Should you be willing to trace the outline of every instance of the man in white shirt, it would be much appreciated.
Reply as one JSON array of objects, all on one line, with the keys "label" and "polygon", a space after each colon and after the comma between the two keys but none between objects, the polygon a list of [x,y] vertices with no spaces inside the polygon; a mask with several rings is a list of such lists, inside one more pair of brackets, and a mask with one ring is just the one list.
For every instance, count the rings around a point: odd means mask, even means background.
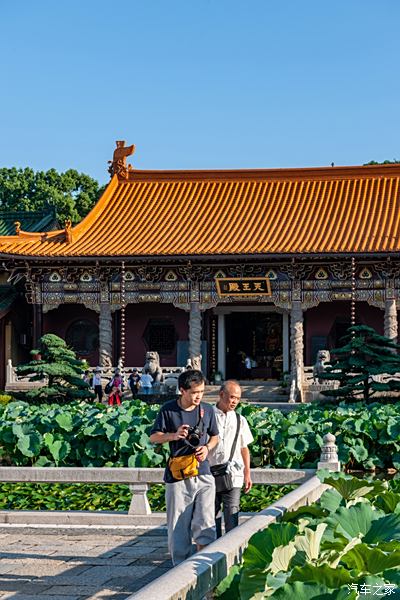
[{"label": "man in white shirt", "polygon": [[[221,504],[223,507],[225,532],[229,531],[238,525],[240,505],[240,495],[243,484],[245,494],[251,489],[252,485],[250,470],[250,456],[248,445],[254,440],[246,419],[240,414],[240,429],[231,463],[233,475],[233,489],[226,492],[217,492],[215,505],[216,511],[217,538],[222,535],[221,528],[222,517],[221,510]],[[227,380],[221,387],[219,394],[219,399],[215,408],[216,418],[219,431],[219,444],[209,452],[209,460],[210,466],[219,465],[229,461],[230,456],[237,429],[237,419],[235,410],[241,398],[241,388],[238,382],[234,380]]]},{"label": "man in white shirt", "polygon": [[246,355],[245,362],[244,360],[245,368],[245,378],[247,379],[251,379],[252,377],[252,361],[249,355]]}]

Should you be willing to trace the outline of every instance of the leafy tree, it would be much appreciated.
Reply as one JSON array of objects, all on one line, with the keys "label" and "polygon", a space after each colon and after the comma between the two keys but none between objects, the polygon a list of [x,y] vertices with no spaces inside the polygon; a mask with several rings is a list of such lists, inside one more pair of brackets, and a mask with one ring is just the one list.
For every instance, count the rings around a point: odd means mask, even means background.
[{"label": "leafy tree", "polygon": [[75,352],[68,347],[64,340],[53,334],[45,334],[39,341],[39,348],[31,351],[33,358],[28,364],[17,366],[17,374],[23,376],[29,376],[31,382],[45,380],[45,385],[23,392],[13,392],[14,397],[33,404],[54,403],[67,403],[75,401],[94,399],[94,394],[87,383],[83,381],[82,375],[87,366],[86,362],[76,358]]},{"label": "leafy tree", "polygon": [[[334,349],[330,352],[335,357],[324,373],[320,374],[321,379],[339,381],[339,387],[321,393],[330,396],[343,398],[347,402],[361,401],[370,402],[373,395],[379,392],[389,392],[400,391],[400,380],[389,377],[400,372],[400,357],[397,353],[400,347],[388,338],[379,334],[371,327],[363,325],[349,327],[347,335],[343,339],[344,345],[340,348]],[[383,378],[377,377],[381,375],[385,376]]]},{"label": "leafy tree", "polygon": [[56,207],[57,217],[62,225],[68,217],[74,223],[78,222],[89,212],[104,190],[104,186],[100,187],[98,182],[89,176],[71,169],[63,173],[59,173],[54,169],[36,172],[30,168],[21,169],[13,168],[1,168],[0,173],[0,209],[5,210],[40,210],[50,204]]},{"label": "leafy tree", "polygon": [[399,164],[400,162],[400,160],[394,159],[392,160],[385,160],[381,162],[378,162],[373,160],[368,162],[369,163],[364,163],[364,166],[372,165],[389,164]]}]

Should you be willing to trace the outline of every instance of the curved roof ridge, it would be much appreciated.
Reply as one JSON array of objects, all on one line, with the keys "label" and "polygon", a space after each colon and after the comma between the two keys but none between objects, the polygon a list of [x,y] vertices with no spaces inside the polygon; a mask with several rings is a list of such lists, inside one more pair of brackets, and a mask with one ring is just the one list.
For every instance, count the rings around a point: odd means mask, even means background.
[{"label": "curved roof ridge", "polygon": [[141,257],[162,256],[166,257],[228,255],[242,256],[272,254],[377,253],[400,252],[400,229],[398,225],[400,210],[400,164],[354,167],[331,167],[314,169],[218,171],[131,171],[124,177],[114,175],[98,202],[81,222],[73,227],[66,224],[65,229],[35,234],[19,231],[19,235],[0,237],[0,255],[42,257]]}]

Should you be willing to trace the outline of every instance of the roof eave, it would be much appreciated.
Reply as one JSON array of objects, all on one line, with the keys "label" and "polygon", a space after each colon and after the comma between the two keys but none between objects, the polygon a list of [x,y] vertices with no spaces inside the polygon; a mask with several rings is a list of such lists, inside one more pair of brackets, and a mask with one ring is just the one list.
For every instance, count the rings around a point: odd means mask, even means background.
[{"label": "roof eave", "polygon": [[162,261],[166,262],[201,261],[201,262],[213,260],[218,262],[223,261],[237,262],[238,261],[275,261],[299,260],[303,262],[307,260],[332,260],[349,259],[353,257],[366,259],[387,258],[400,259],[400,251],[385,251],[363,252],[357,251],[349,252],[332,251],[330,252],[307,252],[303,253],[297,252],[288,253],[238,254],[189,254],[167,255],[163,254],[145,255],[104,255],[100,256],[86,255],[75,256],[67,255],[55,255],[51,256],[41,255],[32,255],[10,254],[0,253],[0,260],[4,261],[9,260],[18,260],[24,262],[39,262],[44,260],[52,262],[116,262],[120,263],[123,261],[127,263],[134,262],[154,261],[158,262]]}]

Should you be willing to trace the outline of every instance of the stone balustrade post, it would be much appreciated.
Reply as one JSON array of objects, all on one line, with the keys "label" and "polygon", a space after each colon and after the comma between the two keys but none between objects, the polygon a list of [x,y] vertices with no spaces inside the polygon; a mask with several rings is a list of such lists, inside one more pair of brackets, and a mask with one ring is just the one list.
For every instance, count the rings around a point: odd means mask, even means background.
[{"label": "stone balustrade post", "polygon": [[147,515],[151,514],[151,509],[148,501],[147,494],[149,487],[147,483],[135,483],[129,485],[129,488],[132,493],[132,498],[130,506],[127,514],[134,515]]},{"label": "stone balustrade post", "polygon": [[335,443],[336,438],[333,434],[329,433],[323,436],[323,445],[321,451],[320,461],[318,462],[317,469],[327,469],[331,471],[340,471],[341,467],[337,452],[337,447]]},{"label": "stone balustrade post", "polygon": [[17,380],[15,369],[12,364],[12,360],[8,359],[7,363],[6,372],[6,384],[10,384],[16,382]]}]

